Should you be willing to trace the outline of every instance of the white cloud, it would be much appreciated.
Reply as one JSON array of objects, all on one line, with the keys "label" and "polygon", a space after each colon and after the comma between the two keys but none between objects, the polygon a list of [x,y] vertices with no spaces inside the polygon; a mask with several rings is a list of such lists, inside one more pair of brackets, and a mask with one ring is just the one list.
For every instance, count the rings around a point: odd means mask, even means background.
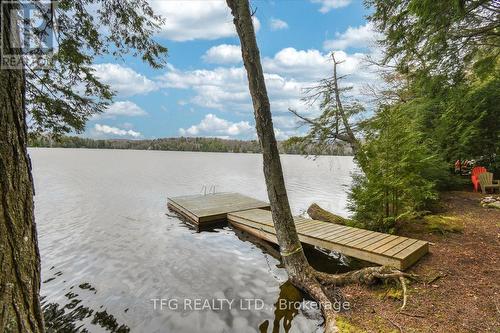
[{"label": "white cloud", "polygon": [[130,129],[127,130],[116,127],[109,126],[107,125],[95,124],[94,129],[96,133],[101,135],[110,136],[108,135],[115,136],[128,137],[137,138],[141,136],[141,133]]},{"label": "white cloud", "polygon": [[[288,109],[292,108],[310,116],[317,115],[319,111],[319,101],[311,105],[307,105],[301,100],[304,95],[304,89],[316,85],[318,80],[326,78],[332,75],[332,64],[329,54],[314,49],[308,50],[299,50],[292,48],[286,48],[276,53],[274,57],[263,59],[264,74],[272,111],[275,117],[289,115]],[[253,107],[248,88],[246,73],[244,67],[220,67],[208,69],[180,70],[169,64],[165,73],[158,79],[162,86],[168,88],[190,90],[193,95],[184,99],[182,103],[205,108],[228,112],[247,117],[253,113]],[[337,68],[340,75],[350,74],[342,82],[343,87],[350,86],[354,88],[350,94],[359,98],[359,93],[365,84],[377,82],[378,76],[366,68],[363,63],[365,53],[359,53],[349,54],[344,51],[336,51],[336,59],[344,62]],[[292,128],[292,124],[282,119],[282,123],[277,122],[277,126],[283,129]]]},{"label": "white cloud", "polygon": [[381,37],[375,30],[372,23],[369,22],[364,25],[357,27],[348,27],[348,29],[342,33],[336,33],[336,37],[330,40],[326,40],[323,45],[324,49],[329,50],[344,50],[350,47],[361,48],[376,48],[376,40]]},{"label": "white cloud", "polygon": [[[198,125],[193,125],[186,129],[182,128],[179,129],[179,135],[184,136],[213,137],[225,139],[237,138],[241,139],[256,138],[256,132],[254,127],[247,121],[233,122],[220,118],[213,114],[207,114]],[[280,117],[274,117],[275,126],[274,130],[277,140],[285,140],[292,136],[300,134],[296,129],[282,129],[278,127]]]},{"label": "white cloud", "polygon": [[[269,72],[276,73],[284,77],[293,79],[304,84],[309,87],[315,84],[319,80],[332,76],[333,67],[330,53],[326,52],[324,53],[316,49],[304,50],[297,50],[293,48],[286,48],[281,50],[272,58],[264,58],[263,63],[264,71]],[[335,56],[337,61],[343,61],[338,67],[338,75],[348,75],[345,81],[362,83],[366,83],[375,79],[376,75],[363,65],[364,60],[366,53],[356,53],[350,54],[343,51],[336,51]]]},{"label": "white cloud", "polygon": [[[188,71],[182,71],[177,69],[170,65],[168,69],[161,79],[165,87],[183,89],[191,89],[195,92],[195,96],[191,98],[189,102],[202,107],[228,111],[240,114],[250,114],[253,110],[249,92],[245,69],[242,67],[219,67],[212,70],[201,69]],[[296,107],[300,105],[301,89],[311,83],[299,82],[294,79],[287,79],[277,74],[273,74],[265,73],[265,78],[273,112],[287,112],[288,107]]]},{"label": "white cloud", "polygon": [[120,96],[129,96],[149,93],[158,89],[158,87],[155,82],[130,68],[122,66],[118,64],[106,63],[100,64],[93,65],[97,77],[104,83],[110,85],[113,90],[117,91]]},{"label": "white cloud", "polygon": [[290,116],[273,116],[273,122],[276,127],[291,129],[297,128],[295,127],[299,126],[297,117],[293,115],[288,115]]},{"label": "white cloud", "polygon": [[351,0],[311,0],[312,3],[317,3],[321,4],[321,6],[319,10],[321,13],[328,13],[330,10],[344,7],[348,6],[351,2]]},{"label": "white cloud", "polygon": [[[161,35],[168,39],[178,41],[186,41],[200,39],[214,40],[215,39],[234,36],[236,33],[231,14],[229,9],[225,1],[221,0],[216,1],[212,0],[197,0],[185,1],[170,0],[166,1],[150,1],[155,13],[165,17],[166,21],[162,29]],[[258,31],[260,27],[260,21],[254,16],[254,22],[255,30]]]},{"label": "white cloud", "polygon": [[273,31],[286,29],[289,27],[287,22],[284,21],[280,19],[275,18],[271,18],[269,23],[270,25],[271,30],[273,30]]},{"label": "white cloud", "polygon": [[142,116],[147,115],[146,111],[145,111],[140,107],[136,104],[130,101],[119,101],[110,105],[107,109],[103,114],[97,115],[98,117],[107,118],[114,118],[118,116]]},{"label": "white cloud", "polygon": [[170,65],[168,69],[161,79],[165,87],[169,88],[188,89],[192,89],[196,94],[190,101],[190,102],[203,107],[218,109],[224,109],[244,102],[249,103],[249,95],[248,90],[245,85],[245,72],[242,67],[234,68],[225,68],[221,67],[210,70],[201,69],[188,71],[182,71],[177,69]]},{"label": "white cloud", "polygon": [[178,129],[181,136],[209,136],[222,137],[247,136],[254,133],[254,127],[250,125],[248,121],[233,122],[220,118],[213,114],[207,114],[204,119],[202,119],[200,123],[192,126],[186,129],[182,128]]},{"label": "white cloud", "polygon": [[228,84],[241,81],[245,78],[245,73],[243,67],[230,67],[232,68],[219,67],[212,70],[202,69],[190,70],[184,71],[176,69],[173,65],[169,64],[166,72],[160,79],[166,87],[184,89],[196,86],[209,85],[214,85],[216,86]]},{"label": "white cloud", "polygon": [[281,50],[272,58],[263,58],[263,64],[264,70],[267,72],[298,76],[303,79],[306,78],[318,79],[327,77],[329,69],[331,66],[328,55],[322,53],[316,49],[304,50],[296,50],[295,48],[289,47]]},{"label": "white cloud", "polygon": [[242,62],[241,49],[239,45],[234,45],[222,44],[217,46],[212,47],[202,56],[203,60],[209,63],[222,64],[234,64]]}]

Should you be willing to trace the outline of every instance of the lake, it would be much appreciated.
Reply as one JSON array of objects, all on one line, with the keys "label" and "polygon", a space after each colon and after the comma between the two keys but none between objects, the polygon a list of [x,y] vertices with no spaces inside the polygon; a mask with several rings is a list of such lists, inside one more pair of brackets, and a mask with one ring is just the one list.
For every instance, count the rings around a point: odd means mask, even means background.
[{"label": "lake", "polygon": [[[30,149],[35,182],[35,211],[42,262],[42,293],[45,312],[58,319],[67,331],[114,332],[257,332],[321,332],[321,317],[318,311],[281,311],[274,306],[281,299],[302,301],[302,295],[286,281],[286,273],[273,254],[275,249],[227,226],[198,233],[167,211],[166,197],[200,193],[205,188],[215,187],[217,192],[233,191],[267,201],[261,155],[245,154],[79,149]],[[313,201],[335,213],[347,216],[346,201],[354,164],[351,157],[322,156],[314,159],[290,155],[281,156],[290,203],[294,214],[302,214]],[[348,270],[347,262],[335,254],[308,248],[307,257],[319,268],[333,272]],[[211,301],[210,307],[186,308],[185,300]],[[233,306],[216,306],[214,300],[234,300]]]}]

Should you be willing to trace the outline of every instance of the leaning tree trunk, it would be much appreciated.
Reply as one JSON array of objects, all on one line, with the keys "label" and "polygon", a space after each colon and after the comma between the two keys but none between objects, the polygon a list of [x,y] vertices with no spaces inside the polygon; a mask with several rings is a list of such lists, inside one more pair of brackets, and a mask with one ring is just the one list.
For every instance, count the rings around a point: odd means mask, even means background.
[{"label": "leaning tree trunk", "polygon": [[[34,219],[33,184],[29,157],[27,151],[27,134],[25,108],[24,75],[23,69],[9,69],[1,68],[0,73],[0,194],[1,198],[0,207],[0,332],[44,332],[43,319],[39,300],[40,280],[40,259],[38,249],[36,229]],[[17,26],[10,27],[12,10],[16,8],[13,3],[1,0],[2,12],[1,22],[3,39],[2,54],[15,54],[16,50],[11,45],[19,45],[19,33]],[[4,58],[0,54],[0,59],[3,63]]]},{"label": "leaning tree trunk", "polygon": [[291,282],[296,286],[302,289],[319,302],[323,314],[325,318],[325,333],[339,332],[336,323],[336,312],[324,288],[334,285],[339,286],[350,283],[361,283],[370,284],[379,279],[399,279],[404,287],[404,277],[410,277],[410,275],[398,271],[391,267],[370,267],[356,271],[338,275],[332,275],[316,271],[308,263],[298,237],[288,201],[272,120],[270,106],[253,25],[248,0],[226,0],[234,18],[234,22],[241,44],[243,62],[246,69],[250,92],[252,99],[257,132],[263,154],[263,167],[266,184],[274,225],[282,259]]},{"label": "leaning tree trunk", "polygon": [[249,8],[248,1],[234,0],[227,0],[232,11],[237,31],[241,41],[243,59],[247,74],[250,92],[252,97],[256,127],[263,155],[263,167],[267,190],[270,202],[273,221],[275,221],[276,235],[278,239],[282,256],[292,278],[301,275],[302,268],[308,265],[296,231],[287,196],[278,149],[273,126],[270,107],[259,54]]},{"label": "leaning tree trunk", "polygon": [[[246,69],[250,92],[252,99],[257,132],[263,155],[263,168],[270,205],[281,256],[284,263],[291,282],[300,288],[305,290],[320,302],[326,305],[323,310],[328,326],[335,327],[334,312],[330,311],[332,307],[329,300],[318,281],[313,277],[313,271],[307,261],[297,234],[287,195],[282,169],[273,126],[270,105],[266,87],[250,11],[248,0],[226,0],[232,12],[236,29],[240,39],[243,61]],[[329,333],[336,330],[329,329]]]}]

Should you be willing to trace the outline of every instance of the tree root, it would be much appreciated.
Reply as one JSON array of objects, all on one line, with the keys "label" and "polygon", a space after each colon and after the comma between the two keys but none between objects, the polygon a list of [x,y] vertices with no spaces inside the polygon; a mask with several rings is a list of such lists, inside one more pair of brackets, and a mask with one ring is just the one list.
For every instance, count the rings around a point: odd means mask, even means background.
[{"label": "tree root", "polygon": [[325,320],[325,333],[335,333],[339,332],[336,322],[336,318],[337,314],[332,303],[332,301],[328,296],[323,286],[315,275],[315,270],[310,267],[309,266],[306,273],[306,277],[298,281],[292,281],[293,284],[300,288],[308,294],[314,299],[318,302],[324,318]]},{"label": "tree root", "polygon": [[403,290],[403,303],[400,309],[398,310],[403,311],[406,305],[407,299],[407,293],[406,282],[404,277],[399,277],[400,282]]},{"label": "tree root", "polygon": [[407,300],[407,296],[406,279],[417,279],[416,275],[411,274],[400,271],[389,266],[382,266],[380,267],[369,267],[354,271],[341,274],[330,274],[317,271],[310,267],[306,270],[303,278],[299,280],[293,279],[292,283],[307,293],[318,302],[325,319],[325,333],[334,333],[339,331],[336,323],[336,319],[338,308],[332,305],[332,301],[327,295],[324,288],[343,286],[356,283],[358,284],[371,285],[379,281],[387,281],[392,280],[400,283],[403,290],[403,302],[400,311],[405,308]]},{"label": "tree root", "polygon": [[416,275],[411,274],[400,271],[390,266],[382,266],[378,267],[369,267],[341,274],[330,274],[317,271],[314,271],[315,276],[319,279],[322,284],[329,285],[343,286],[344,285],[355,283],[371,285],[380,280],[384,281],[391,280],[400,281],[399,278],[417,279]]}]

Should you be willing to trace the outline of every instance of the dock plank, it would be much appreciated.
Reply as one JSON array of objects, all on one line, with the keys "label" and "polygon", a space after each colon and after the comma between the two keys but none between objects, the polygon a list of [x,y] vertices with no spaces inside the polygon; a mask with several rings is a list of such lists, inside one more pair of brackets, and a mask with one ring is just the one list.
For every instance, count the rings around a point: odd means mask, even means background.
[{"label": "dock plank", "polygon": [[345,245],[349,245],[354,242],[360,239],[365,238],[367,234],[370,234],[370,231],[366,230],[363,230],[363,231],[352,236],[347,238],[343,241]]},{"label": "dock plank", "polygon": [[363,249],[364,249],[369,246],[380,241],[381,240],[390,236],[391,235],[380,233],[375,234],[372,238],[368,239],[361,243],[356,246],[360,248]]},{"label": "dock plank", "polygon": [[320,223],[317,223],[317,221],[313,221],[312,223],[307,224],[302,228],[300,228],[300,231],[309,233],[320,230],[320,231],[324,231],[326,226]]},{"label": "dock plank", "polygon": [[364,247],[363,249],[367,251],[374,252],[379,247],[388,243],[397,238],[397,236],[389,235],[388,236],[374,243]]},{"label": "dock plank", "polygon": [[352,246],[356,246],[356,245],[361,243],[374,237],[376,233],[372,231],[370,231],[370,232],[366,234],[362,237],[346,244],[347,245]]},{"label": "dock plank", "polygon": [[346,232],[346,229],[342,226],[340,226],[340,228],[333,229],[333,228],[322,238],[327,239],[329,239],[331,237],[336,237],[336,236]]},{"label": "dock plank", "polygon": [[312,237],[324,238],[333,231],[336,230],[341,230],[342,228],[342,226],[336,226],[338,227],[332,226],[328,226],[316,231],[310,232],[309,231],[309,235],[314,236]]},{"label": "dock plank", "polygon": [[375,251],[379,253],[383,253],[393,247],[403,242],[409,238],[403,237],[399,237],[395,239],[375,249]]},{"label": "dock plank", "polygon": [[403,242],[384,252],[385,255],[393,256],[407,247],[418,241],[414,239],[408,239]]}]

